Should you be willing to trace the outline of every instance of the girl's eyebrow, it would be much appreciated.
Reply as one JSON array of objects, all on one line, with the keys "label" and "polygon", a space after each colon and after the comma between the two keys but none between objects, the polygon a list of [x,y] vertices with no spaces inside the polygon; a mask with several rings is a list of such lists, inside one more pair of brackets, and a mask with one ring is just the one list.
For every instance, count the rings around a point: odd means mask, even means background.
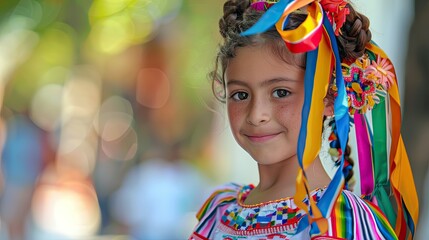
[{"label": "girl's eyebrow", "polygon": [[270,79],[262,82],[260,85],[261,86],[265,86],[270,85],[275,83],[284,82],[297,82],[300,80],[289,78],[282,77],[278,77],[276,78]]},{"label": "girl's eyebrow", "polygon": [[[276,83],[283,82],[296,82],[300,80],[289,78],[281,77],[277,77],[272,79],[266,80],[264,81],[259,84],[261,87],[269,85]],[[231,85],[235,85],[248,86],[248,85],[246,82],[239,80],[232,79],[234,80],[230,80],[227,82],[227,86]]]},{"label": "girl's eyebrow", "polygon": [[248,86],[248,84],[246,82],[238,80],[228,80],[227,82],[227,86],[232,85]]}]

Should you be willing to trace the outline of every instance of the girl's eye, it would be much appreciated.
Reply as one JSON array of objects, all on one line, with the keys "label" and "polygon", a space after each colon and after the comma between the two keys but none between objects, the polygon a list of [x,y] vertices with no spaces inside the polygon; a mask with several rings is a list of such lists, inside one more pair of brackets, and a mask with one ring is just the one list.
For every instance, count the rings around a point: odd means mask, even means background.
[{"label": "girl's eye", "polygon": [[247,99],[248,97],[248,93],[244,92],[238,92],[234,93],[231,97],[233,99],[237,101],[241,101]]},{"label": "girl's eye", "polygon": [[285,89],[278,89],[273,92],[273,96],[276,98],[282,98],[288,96],[290,93],[291,92]]}]

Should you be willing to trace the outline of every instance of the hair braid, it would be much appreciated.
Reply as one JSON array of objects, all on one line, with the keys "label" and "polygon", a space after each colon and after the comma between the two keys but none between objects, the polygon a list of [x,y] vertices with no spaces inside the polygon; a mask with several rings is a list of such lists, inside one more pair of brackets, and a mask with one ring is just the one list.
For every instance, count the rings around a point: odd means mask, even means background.
[{"label": "hair braid", "polygon": [[250,0],[229,0],[225,2],[223,9],[224,13],[223,17],[219,21],[219,27],[221,35],[225,38],[232,32],[237,33],[241,32],[241,23],[244,19],[244,14],[250,5]]},{"label": "hair braid", "polygon": [[344,155],[344,159],[348,164],[349,165],[349,169],[346,176],[345,175],[345,180],[350,191],[351,189],[352,191],[353,187],[351,180],[354,174],[353,169],[354,165],[354,161],[350,156],[351,152],[351,148],[347,142],[347,144],[346,149]]},{"label": "hair braid", "polygon": [[365,51],[365,47],[370,40],[372,36],[369,27],[370,23],[368,18],[364,15],[358,12],[353,8],[351,4],[346,5],[351,12],[347,15],[346,21],[342,27],[340,36],[337,37],[337,41],[339,44],[339,50],[341,58],[349,61],[353,61],[363,55]]}]

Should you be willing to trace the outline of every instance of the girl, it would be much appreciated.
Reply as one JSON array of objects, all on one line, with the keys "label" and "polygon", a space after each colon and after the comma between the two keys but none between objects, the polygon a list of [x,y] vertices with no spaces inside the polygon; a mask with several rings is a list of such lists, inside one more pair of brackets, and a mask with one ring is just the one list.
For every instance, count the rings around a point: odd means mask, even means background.
[{"label": "girl", "polygon": [[[224,14],[219,23],[224,42],[219,51],[213,77],[214,92],[218,94],[216,87],[219,83],[225,94],[217,97],[226,102],[231,129],[235,139],[257,162],[260,180],[258,186],[230,184],[222,186],[209,197],[197,215],[199,222],[189,239],[398,239],[412,238],[415,228],[418,209],[416,195],[407,157],[399,133],[400,121],[396,79],[390,60],[371,40],[368,19],[354,10],[350,4],[341,0],[291,0],[269,1],[229,0],[224,4]],[[392,205],[388,197],[389,193],[396,202]],[[354,162],[349,155],[354,152]],[[405,178],[408,182],[398,181]]]}]

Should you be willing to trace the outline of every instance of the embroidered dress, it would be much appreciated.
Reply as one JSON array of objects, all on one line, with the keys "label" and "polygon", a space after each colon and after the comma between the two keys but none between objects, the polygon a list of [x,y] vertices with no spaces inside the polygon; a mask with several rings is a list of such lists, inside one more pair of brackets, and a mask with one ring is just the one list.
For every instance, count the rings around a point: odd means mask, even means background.
[{"label": "embroidered dress", "polygon": [[[231,183],[221,187],[210,196],[197,214],[199,222],[190,238],[191,240],[214,239],[230,240],[247,239],[255,240],[268,239],[363,239],[397,239],[396,235],[384,216],[378,208],[371,203],[364,200],[347,190],[342,191],[335,205],[331,215],[328,219],[329,227],[328,231],[325,235],[311,238],[309,234],[310,228],[297,232],[298,225],[306,213],[295,205],[292,198],[287,198],[260,204],[248,205],[244,204],[245,199],[254,187],[250,185],[241,186]],[[325,189],[316,189],[309,194],[316,202],[323,196]]]}]

